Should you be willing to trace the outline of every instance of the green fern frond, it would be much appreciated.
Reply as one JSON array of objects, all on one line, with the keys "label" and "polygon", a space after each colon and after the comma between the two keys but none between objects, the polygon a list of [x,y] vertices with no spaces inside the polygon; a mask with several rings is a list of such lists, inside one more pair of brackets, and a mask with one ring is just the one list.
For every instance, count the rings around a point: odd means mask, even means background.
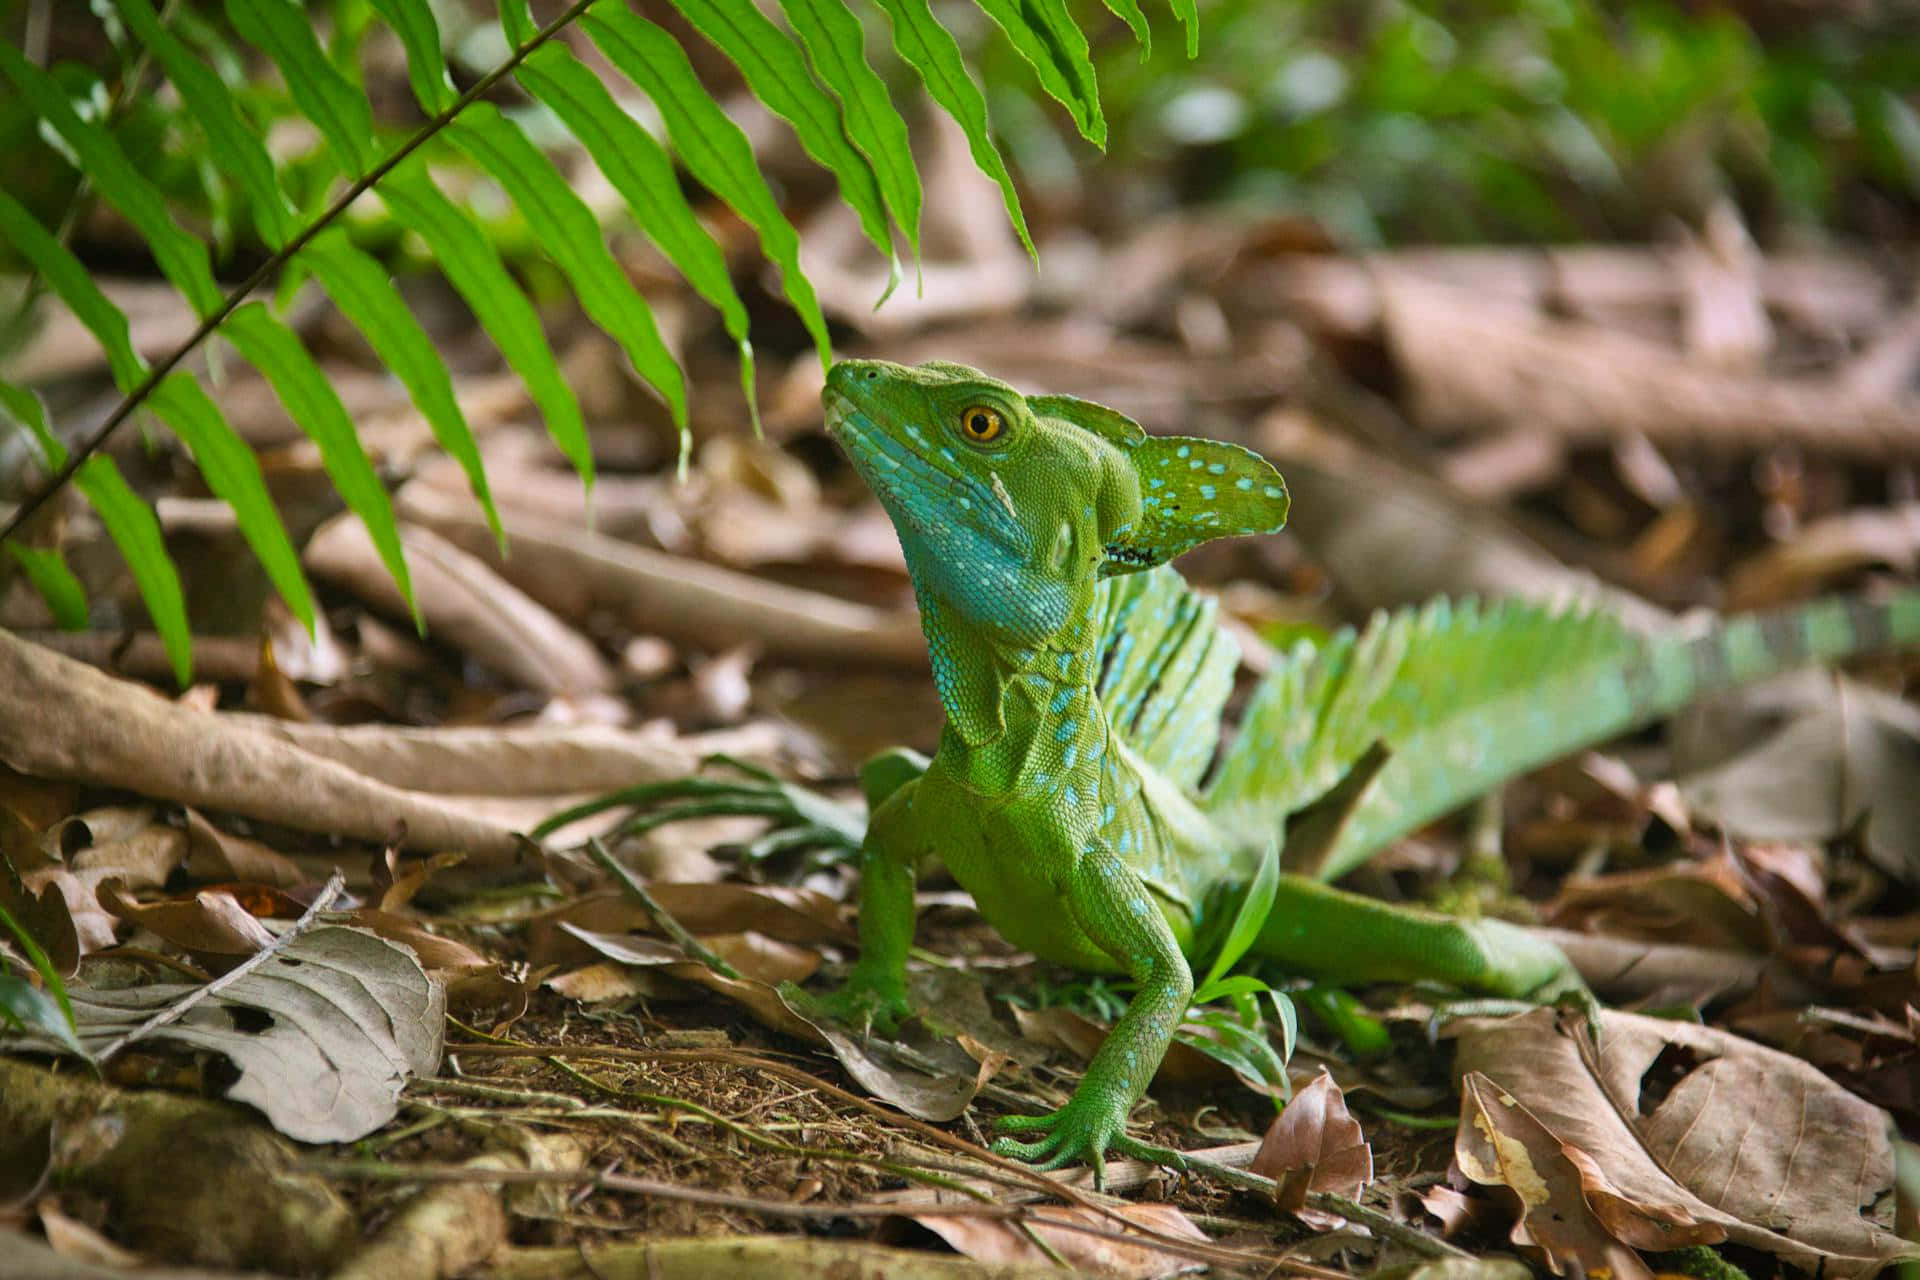
[{"label": "green fern frond", "polygon": [[[13,198],[0,193],[0,232],[9,248],[99,339],[121,400],[96,429],[66,444],[29,390],[0,383],[0,412],[24,429],[50,479],[0,526],[12,563],[40,585],[64,623],[85,613],[59,552],[13,537],[58,484],[74,481],[122,552],[182,682],[191,670],[183,592],[152,511],[98,449],[119,425],[145,407],[179,436],[295,615],[311,625],[315,603],[252,452],[182,362],[217,334],[259,372],[310,440],[346,506],[361,518],[410,607],[413,597],[390,500],[338,396],[298,337],[256,291],[311,276],[404,387],[441,444],[462,466],[497,535],[502,535],[477,447],[444,361],[380,263],[350,239],[342,216],[371,190],[394,224],[415,234],[527,389],[556,443],[590,487],[594,475],[585,422],[529,300],[479,221],[440,191],[427,160],[462,155],[499,184],[594,323],[621,344],[637,373],[662,399],[687,451],[687,382],[647,303],[611,254],[599,221],[550,159],[487,98],[510,79],[561,122],[627,203],[636,224],[713,308],[738,350],[743,393],[758,425],[749,319],[720,249],[679,190],[676,163],[753,227],[824,367],[832,358],[825,316],[799,263],[799,240],[740,131],[714,101],[674,37],[614,0],[576,0],[539,27],[524,0],[501,0],[498,15],[511,52],[462,91],[455,88],[430,0],[369,0],[359,22],[383,22],[404,49],[408,82],[427,122],[402,137],[383,132],[354,65],[361,24],[325,48],[296,0],[226,0],[225,14],[237,39],[272,63],[285,87],[284,112],[313,126],[324,150],[277,164],[233,90],[241,52],[191,11],[162,17],[152,0],[95,5],[127,53],[165,77],[203,146],[191,159],[222,247],[242,211],[268,256],[243,282],[223,290],[194,221],[118,139],[111,120],[78,110],[59,79],[0,41],[0,78],[80,172],[84,191],[118,210],[200,321],[184,343],[150,364],[132,349],[126,319],[54,234]],[[863,22],[844,0],[781,0],[784,28],[755,8],[712,0],[674,0],[683,16],[738,67],[749,89],[825,169],[898,280],[894,230],[918,259],[922,194],[904,118],[867,58]],[[1012,180],[990,133],[984,95],[926,0],[870,0],[890,22],[894,49],[962,130],[978,167],[1001,188],[1009,218],[1031,254],[1033,247]],[[1088,42],[1061,0],[981,0],[984,7],[1096,146],[1105,134]],[[575,24],[660,110],[669,147],[636,122],[602,80],[553,36]],[[1151,36],[1137,0],[1108,0],[1144,46]],[[1170,4],[1193,36],[1192,0]]]}]

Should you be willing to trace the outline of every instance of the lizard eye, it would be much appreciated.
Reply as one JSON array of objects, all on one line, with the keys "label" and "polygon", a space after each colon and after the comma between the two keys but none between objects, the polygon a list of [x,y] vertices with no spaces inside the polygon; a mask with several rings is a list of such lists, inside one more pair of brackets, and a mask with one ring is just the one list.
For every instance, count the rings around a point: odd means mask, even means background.
[{"label": "lizard eye", "polygon": [[1003,434],[1005,428],[1001,413],[982,404],[966,407],[960,414],[960,426],[963,436],[971,442],[982,444],[992,443]]}]

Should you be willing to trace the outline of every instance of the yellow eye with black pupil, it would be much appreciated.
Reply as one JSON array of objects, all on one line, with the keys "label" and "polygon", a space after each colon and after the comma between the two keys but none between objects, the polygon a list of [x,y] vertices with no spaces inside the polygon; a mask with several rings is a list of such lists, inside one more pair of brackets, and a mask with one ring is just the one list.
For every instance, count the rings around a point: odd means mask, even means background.
[{"label": "yellow eye with black pupil", "polygon": [[996,440],[1004,431],[1004,422],[999,412],[986,406],[971,406],[962,411],[960,422],[963,435],[972,442],[984,444]]}]

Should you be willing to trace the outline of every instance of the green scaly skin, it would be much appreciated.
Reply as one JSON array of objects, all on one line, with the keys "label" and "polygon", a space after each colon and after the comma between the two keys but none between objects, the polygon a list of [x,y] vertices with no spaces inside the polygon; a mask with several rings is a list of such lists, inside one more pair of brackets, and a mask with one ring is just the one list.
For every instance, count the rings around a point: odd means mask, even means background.
[{"label": "green scaly skin", "polygon": [[1841,601],[1726,628],[1700,640],[1647,642],[1594,615],[1558,617],[1532,607],[1430,607],[1294,653],[1261,684],[1234,744],[1202,787],[1237,653],[1165,562],[1207,539],[1275,531],[1288,512],[1282,477],[1263,459],[1237,445],[1149,435],[1116,411],[1065,397],[1028,397],[963,365],[845,361],[832,368],[823,397],[829,427],[893,519],[912,575],[947,722],[930,763],[896,752],[865,773],[871,814],[861,851],[860,958],[845,988],[817,1003],[846,1022],[886,1028],[910,1013],[905,978],[917,864],[936,850],[991,924],[1014,944],[1064,966],[1127,974],[1138,989],[1066,1107],[1046,1116],[1007,1118],[998,1150],[1052,1168],[1145,1151],[1124,1133],[1128,1114],[1157,1070],[1194,989],[1190,958],[1231,908],[1287,817],[1328,796],[1376,741],[1394,750],[1374,775],[1357,779],[1338,820],[1305,854],[1290,845],[1280,890],[1254,952],[1332,981],[1429,979],[1509,997],[1541,999],[1584,988],[1558,949],[1498,920],[1459,920],[1366,899],[1324,885],[1395,837],[1526,768],[1659,717],[1703,691],[1758,677],[1811,658],[1856,652],[1920,636],[1920,593],[1877,607]]}]

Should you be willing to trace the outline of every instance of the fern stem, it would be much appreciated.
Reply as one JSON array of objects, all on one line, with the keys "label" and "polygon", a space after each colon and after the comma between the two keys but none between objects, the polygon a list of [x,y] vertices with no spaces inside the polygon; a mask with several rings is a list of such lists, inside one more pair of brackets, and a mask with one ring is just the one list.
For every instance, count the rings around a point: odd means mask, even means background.
[{"label": "fern stem", "polygon": [[175,368],[213,333],[251,294],[279,272],[300,251],[341,216],[360,197],[517,68],[532,53],[578,19],[597,0],[578,0],[483,76],[462,95],[413,134],[400,147],[358,179],[306,227],[268,257],[223,299],[221,306],[202,320],[185,341],[151,368],[143,379],[117,404],[112,412],[71,451],[65,463],[14,510],[0,530],[0,542],[12,535],[49,500],[58,493]]}]

